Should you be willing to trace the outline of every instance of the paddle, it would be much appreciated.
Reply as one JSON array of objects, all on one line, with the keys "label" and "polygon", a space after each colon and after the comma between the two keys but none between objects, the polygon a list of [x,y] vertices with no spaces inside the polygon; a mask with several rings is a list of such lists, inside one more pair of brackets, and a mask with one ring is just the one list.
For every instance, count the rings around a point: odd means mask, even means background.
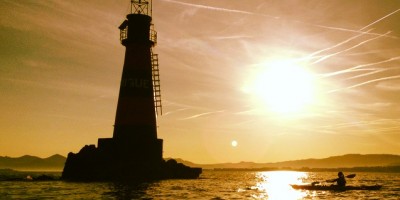
[{"label": "paddle", "polygon": [[[344,177],[348,178],[353,178],[357,175],[355,174],[350,174]],[[326,180],[326,182],[334,182],[338,180],[339,179],[328,179],[330,180]]]},{"label": "paddle", "polygon": [[[344,177],[348,178],[353,178],[357,175],[355,174],[350,174]],[[331,182],[329,183],[337,181],[337,179],[327,179],[329,180],[325,180],[325,182]],[[319,183],[321,182],[316,181],[314,182],[312,182],[311,185],[321,184]]]}]

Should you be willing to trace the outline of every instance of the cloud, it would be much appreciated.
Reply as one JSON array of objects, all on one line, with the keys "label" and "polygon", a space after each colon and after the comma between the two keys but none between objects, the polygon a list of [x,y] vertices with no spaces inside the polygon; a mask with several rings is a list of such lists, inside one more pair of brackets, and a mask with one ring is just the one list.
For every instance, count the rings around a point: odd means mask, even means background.
[{"label": "cloud", "polygon": [[376,88],[388,91],[390,91],[396,92],[400,91],[400,80],[391,80],[387,81],[379,82],[376,86]]}]

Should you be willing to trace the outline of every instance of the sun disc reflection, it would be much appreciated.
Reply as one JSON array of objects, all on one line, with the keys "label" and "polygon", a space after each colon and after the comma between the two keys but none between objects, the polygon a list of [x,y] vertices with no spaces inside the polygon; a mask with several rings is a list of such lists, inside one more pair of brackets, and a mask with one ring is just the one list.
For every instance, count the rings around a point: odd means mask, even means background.
[{"label": "sun disc reflection", "polygon": [[254,198],[259,199],[279,200],[283,199],[287,200],[294,199],[301,199],[307,196],[307,193],[303,191],[295,190],[289,185],[294,184],[301,184],[303,179],[306,179],[308,175],[304,172],[284,171],[269,171],[267,172],[259,172],[256,174],[257,182],[254,188],[261,192],[257,196],[253,196]]}]

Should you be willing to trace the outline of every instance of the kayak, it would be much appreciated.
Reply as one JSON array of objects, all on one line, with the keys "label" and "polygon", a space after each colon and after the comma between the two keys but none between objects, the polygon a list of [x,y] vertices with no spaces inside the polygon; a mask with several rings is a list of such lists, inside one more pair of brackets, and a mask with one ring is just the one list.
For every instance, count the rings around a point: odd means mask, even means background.
[{"label": "kayak", "polygon": [[337,191],[356,190],[377,190],[381,189],[382,185],[372,185],[368,186],[364,185],[358,186],[346,186],[342,187],[335,185],[292,185],[290,186],[294,189],[311,190],[332,190]]}]

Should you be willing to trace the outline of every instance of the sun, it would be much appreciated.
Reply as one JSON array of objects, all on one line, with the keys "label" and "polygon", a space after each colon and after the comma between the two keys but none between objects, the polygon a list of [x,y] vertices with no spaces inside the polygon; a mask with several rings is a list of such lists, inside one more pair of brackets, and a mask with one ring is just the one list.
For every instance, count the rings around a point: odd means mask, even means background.
[{"label": "sun", "polygon": [[315,76],[303,66],[293,61],[287,60],[281,60],[279,61],[267,62],[260,66],[254,75],[252,75],[250,83],[245,86],[245,91],[255,96],[262,101],[269,110],[279,113],[289,113],[298,112],[304,109],[314,101],[314,84]]},{"label": "sun", "polygon": [[237,147],[238,143],[236,140],[232,140],[231,143],[232,147]]}]

